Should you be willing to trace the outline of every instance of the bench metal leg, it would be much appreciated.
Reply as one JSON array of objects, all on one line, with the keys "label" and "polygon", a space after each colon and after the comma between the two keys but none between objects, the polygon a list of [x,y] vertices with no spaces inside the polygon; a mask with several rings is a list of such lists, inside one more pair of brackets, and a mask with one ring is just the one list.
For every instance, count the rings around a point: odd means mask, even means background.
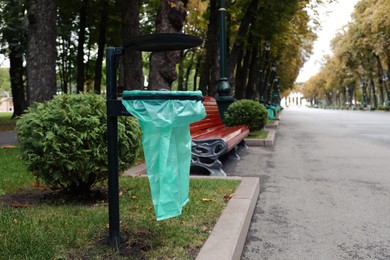
[{"label": "bench metal leg", "polygon": [[245,140],[242,140],[237,146],[239,150],[244,149],[242,150],[247,150],[248,149],[248,145],[247,147]]},{"label": "bench metal leg", "polygon": [[205,169],[209,171],[211,176],[226,176],[226,173],[222,169],[222,162],[218,159],[221,155],[225,154],[227,150],[227,146],[225,142],[221,139],[207,139],[209,140],[195,141],[192,142],[192,159],[191,166],[197,166]]},{"label": "bench metal leg", "polygon": [[238,148],[236,147],[234,147],[229,153],[229,159],[234,160],[240,160],[240,158],[237,152]]},{"label": "bench metal leg", "polygon": [[206,158],[198,157],[194,157],[193,155],[192,159],[191,166],[195,166],[200,167],[207,170],[210,174],[210,176],[226,176],[226,174],[222,169],[222,163],[218,158],[216,159]]}]

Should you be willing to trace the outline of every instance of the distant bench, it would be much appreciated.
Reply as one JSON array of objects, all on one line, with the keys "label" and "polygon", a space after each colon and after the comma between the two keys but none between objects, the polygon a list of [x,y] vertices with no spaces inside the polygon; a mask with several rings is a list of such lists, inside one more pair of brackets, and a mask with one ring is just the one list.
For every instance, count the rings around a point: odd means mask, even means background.
[{"label": "distant bench", "polygon": [[249,134],[249,128],[246,126],[240,126],[228,127],[223,124],[219,113],[218,106],[215,99],[209,96],[204,96],[204,104],[207,116],[202,120],[194,123],[190,125],[190,129],[192,140],[192,159],[191,166],[197,166],[208,170],[211,176],[226,176],[225,172],[222,169],[222,163],[218,158],[228,153],[230,157],[237,160],[240,159],[237,153],[238,147],[246,147],[244,139]]}]

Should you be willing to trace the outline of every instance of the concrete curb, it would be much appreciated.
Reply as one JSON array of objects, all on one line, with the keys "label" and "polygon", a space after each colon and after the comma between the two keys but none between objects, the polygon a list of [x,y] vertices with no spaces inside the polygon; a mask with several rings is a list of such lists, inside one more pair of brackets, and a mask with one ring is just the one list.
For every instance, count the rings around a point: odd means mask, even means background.
[{"label": "concrete curb", "polygon": [[245,141],[248,146],[255,146],[266,147],[273,146],[275,142],[275,139],[276,129],[267,129],[268,133],[267,137],[264,139],[258,139],[246,138]]},{"label": "concrete curb", "polygon": [[221,260],[240,259],[245,243],[247,234],[253,214],[260,192],[260,182],[259,178],[253,177],[243,177],[241,183],[232,199],[228,203],[222,214],[213,229],[212,232],[201,249],[196,259],[197,260],[205,260],[216,259]]},{"label": "concrete curb", "polygon": [[268,124],[264,127],[267,129],[274,129],[278,128],[279,123],[279,119],[277,120],[276,120],[272,123],[274,124]]}]

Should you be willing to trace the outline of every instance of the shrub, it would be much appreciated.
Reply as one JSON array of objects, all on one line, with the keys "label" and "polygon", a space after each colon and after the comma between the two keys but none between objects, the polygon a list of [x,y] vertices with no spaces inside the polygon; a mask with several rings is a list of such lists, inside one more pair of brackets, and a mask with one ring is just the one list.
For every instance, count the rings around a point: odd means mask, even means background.
[{"label": "shrub", "polygon": [[378,108],[378,110],[385,111],[389,111],[389,106],[385,105],[379,105]]},{"label": "shrub", "polygon": [[247,125],[251,131],[260,130],[264,127],[266,123],[268,118],[268,114],[267,110],[264,105],[263,105],[258,102],[251,100],[240,100],[235,102],[230,105],[225,113],[225,118],[227,126],[243,125]]},{"label": "shrub", "polygon": [[[107,126],[106,105],[103,97],[93,94],[79,94],[77,95],[60,95],[45,103],[36,103],[29,107],[26,113],[17,121],[18,139],[21,146],[21,157],[27,164],[28,170],[47,185],[53,188],[59,188],[74,195],[86,195],[97,182],[105,180],[108,176],[107,159]],[[135,118],[120,117],[118,121],[118,149],[119,169],[121,170],[135,163],[136,154],[140,146],[141,132],[138,122]]]}]

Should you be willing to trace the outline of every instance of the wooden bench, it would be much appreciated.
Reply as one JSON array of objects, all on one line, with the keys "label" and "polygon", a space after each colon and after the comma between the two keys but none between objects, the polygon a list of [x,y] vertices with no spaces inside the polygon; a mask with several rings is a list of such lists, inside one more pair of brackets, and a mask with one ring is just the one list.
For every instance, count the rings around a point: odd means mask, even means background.
[{"label": "wooden bench", "polygon": [[249,134],[249,128],[246,126],[239,126],[229,127],[224,125],[221,119],[216,101],[213,97],[208,96],[204,96],[204,104],[206,111],[206,116],[204,119],[190,125],[190,129],[192,140],[192,157],[191,166],[201,167],[208,170],[211,176],[226,176],[225,172],[222,169],[222,164],[219,158],[224,155],[228,154],[230,158],[238,160],[240,159],[237,153],[237,148],[246,147],[244,139]]}]

